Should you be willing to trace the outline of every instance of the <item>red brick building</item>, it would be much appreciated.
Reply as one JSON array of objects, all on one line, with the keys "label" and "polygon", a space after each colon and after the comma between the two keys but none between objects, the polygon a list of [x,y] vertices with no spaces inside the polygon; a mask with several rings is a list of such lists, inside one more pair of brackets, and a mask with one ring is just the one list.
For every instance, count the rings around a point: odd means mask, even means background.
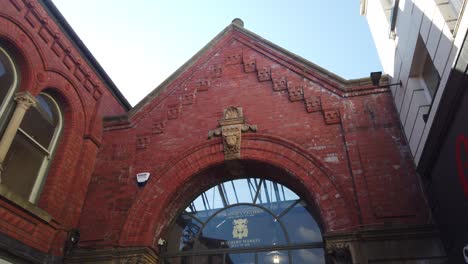
[{"label": "red brick building", "polygon": [[[324,248],[325,258],[332,263],[357,263],[401,261],[411,263],[423,260],[442,262],[445,255],[429,217],[429,212],[388,88],[373,86],[369,79],[346,80],[273,44],[244,28],[241,20],[235,20],[189,61],[132,109],[128,103],[50,1],[5,0],[0,3],[0,56],[3,69],[2,92],[0,158],[2,169],[0,189],[0,259],[16,262],[124,263],[174,263],[205,263],[191,259],[193,255],[209,255],[211,251],[176,254],[169,260],[166,250],[177,218],[192,200],[211,187],[226,181],[254,177],[284,185],[299,196],[320,227],[321,240],[313,246]],[[148,171],[151,176],[145,185],[137,185],[136,174]],[[250,253],[277,249],[292,250],[293,247],[278,248],[275,244],[271,249],[265,247],[244,249]],[[225,256],[232,252],[225,248],[214,253],[223,256],[225,263],[245,263],[227,261]],[[49,124],[42,129],[42,122]]]}]

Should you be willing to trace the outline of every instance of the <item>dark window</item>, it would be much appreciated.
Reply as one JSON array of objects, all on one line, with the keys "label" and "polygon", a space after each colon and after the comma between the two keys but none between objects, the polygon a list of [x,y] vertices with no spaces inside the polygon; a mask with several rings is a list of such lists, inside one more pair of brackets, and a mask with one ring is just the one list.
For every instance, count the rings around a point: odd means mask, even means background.
[{"label": "dark window", "polygon": [[431,98],[433,98],[438,87],[440,82],[440,77],[438,72],[433,63],[431,58],[427,54],[424,64],[422,74],[423,79],[426,85],[428,91],[431,96]]},{"label": "dark window", "polygon": [[2,177],[2,184],[5,184],[9,189],[32,202],[36,201],[44,183],[46,171],[51,160],[54,149],[55,149],[58,137],[62,128],[62,115],[58,105],[50,95],[42,93],[36,97],[38,106],[29,108],[24,117],[17,132],[4,162],[4,171]]},{"label": "dark window", "polygon": [[423,40],[419,34],[416,44],[415,50],[410,70],[410,77],[417,79],[419,79],[420,87],[426,90],[428,95],[428,102],[430,103],[433,99],[440,83],[440,76],[429,54],[425,44]]},{"label": "dark window", "polygon": [[6,51],[0,47],[0,133],[2,135],[13,109],[13,96],[18,86],[18,73],[14,63],[12,59]]}]

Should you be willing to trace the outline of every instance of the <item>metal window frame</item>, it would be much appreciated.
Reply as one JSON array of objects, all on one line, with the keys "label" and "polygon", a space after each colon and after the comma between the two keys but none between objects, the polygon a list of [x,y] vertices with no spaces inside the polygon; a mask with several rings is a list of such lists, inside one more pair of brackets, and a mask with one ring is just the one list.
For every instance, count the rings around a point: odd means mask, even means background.
[{"label": "metal window frame", "polygon": [[[196,216],[196,211],[189,212],[189,211],[185,209],[179,214],[197,221],[201,232],[209,222],[215,217],[227,209],[238,206],[250,206],[259,208],[273,217],[279,224],[282,230],[286,240],[284,245],[275,245],[240,248],[220,248],[189,251],[167,252],[163,249],[160,252],[163,263],[172,258],[187,257],[222,255],[223,263],[226,263],[226,258],[227,254],[246,253],[255,253],[255,263],[258,263],[258,253],[262,252],[281,251],[287,251],[287,256],[291,264],[292,260],[291,250],[308,249],[320,249],[325,250],[323,241],[299,243],[295,243],[290,239],[288,231],[281,218],[289,212],[295,206],[303,201],[300,197],[281,211],[276,213],[258,203],[259,198],[262,187],[265,188],[265,179],[261,178],[246,178],[249,189],[249,193],[252,199],[251,203],[239,202],[232,204],[225,202],[223,203],[223,207],[215,209],[215,212],[205,219],[203,220]],[[225,194],[223,189],[225,181],[216,185],[208,189],[210,191],[213,187],[221,195]],[[251,186],[252,181],[256,186],[255,195],[252,193]],[[280,184],[283,190],[283,196],[284,194],[284,186]],[[202,196],[207,193],[205,192],[198,196]],[[278,183],[271,181],[272,185]],[[273,191],[272,187],[269,191]],[[280,195],[278,190],[278,196]]]},{"label": "metal window frame", "polygon": [[[55,129],[54,134],[49,144],[48,149],[45,148],[33,138],[20,128],[17,129],[28,138],[34,145],[38,147],[47,154],[46,154],[38,171],[36,177],[34,184],[28,199],[32,203],[36,203],[45,181],[46,175],[52,159],[52,156],[56,149],[58,142],[59,137],[63,128],[63,115],[59,105],[53,97],[46,93],[40,93],[41,96],[45,96],[50,100],[55,108],[58,114],[58,121]],[[39,105],[35,107],[41,107]]]},{"label": "metal window frame", "polygon": [[19,73],[17,68],[12,58],[6,50],[0,46],[0,53],[4,55],[7,59],[11,66],[13,71],[13,82],[9,88],[7,89],[9,89],[5,97],[1,103],[0,101],[0,124],[3,122],[8,123],[8,120],[3,120],[7,118],[5,115],[9,106],[13,105],[13,98],[16,91],[19,85]]}]

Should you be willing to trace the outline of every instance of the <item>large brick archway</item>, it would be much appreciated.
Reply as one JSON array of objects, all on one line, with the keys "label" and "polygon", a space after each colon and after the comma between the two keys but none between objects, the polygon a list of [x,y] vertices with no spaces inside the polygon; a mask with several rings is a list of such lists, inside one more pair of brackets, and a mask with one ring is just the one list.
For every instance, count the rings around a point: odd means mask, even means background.
[{"label": "large brick archway", "polygon": [[[183,206],[206,188],[210,180],[202,177],[197,177],[202,171],[224,163],[223,147],[220,139],[215,139],[195,146],[168,162],[164,168],[156,172],[155,178],[148,183],[136,199],[129,212],[120,237],[120,246],[155,246],[156,241],[163,233]],[[313,157],[297,145],[284,139],[262,134],[247,134],[243,136],[241,151],[242,155],[241,161],[253,161],[257,163],[279,168],[285,172],[280,180],[302,196],[307,201],[315,206],[324,232],[343,230],[357,224],[358,215],[352,198],[346,196],[330,171],[317,159]]]}]

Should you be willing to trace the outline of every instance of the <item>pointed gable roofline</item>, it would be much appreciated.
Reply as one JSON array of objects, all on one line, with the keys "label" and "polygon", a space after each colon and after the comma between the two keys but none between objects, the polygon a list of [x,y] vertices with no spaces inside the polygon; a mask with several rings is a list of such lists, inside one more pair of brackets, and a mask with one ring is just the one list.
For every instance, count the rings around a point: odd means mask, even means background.
[{"label": "pointed gable roofline", "polygon": [[[170,87],[174,86],[173,82],[179,79],[193,66],[197,64],[202,64],[212,56],[207,56],[210,50],[221,43],[229,41],[228,35],[233,34],[237,37],[240,42],[262,53],[266,56],[302,76],[311,80],[319,82],[326,89],[342,97],[348,97],[374,93],[388,92],[389,88],[380,88],[372,85],[370,77],[347,80],[305,59],[275,44],[244,28],[242,20],[236,18],[214,38],[151,92],[129,111],[127,117],[132,118],[146,106]],[[118,120],[127,119],[124,117],[114,117],[107,121]],[[388,80],[387,76],[383,76],[382,81],[385,84]],[[158,102],[164,100],[164,98],[158,98]],[[212,53],[217,52],[214,49]]]}]

